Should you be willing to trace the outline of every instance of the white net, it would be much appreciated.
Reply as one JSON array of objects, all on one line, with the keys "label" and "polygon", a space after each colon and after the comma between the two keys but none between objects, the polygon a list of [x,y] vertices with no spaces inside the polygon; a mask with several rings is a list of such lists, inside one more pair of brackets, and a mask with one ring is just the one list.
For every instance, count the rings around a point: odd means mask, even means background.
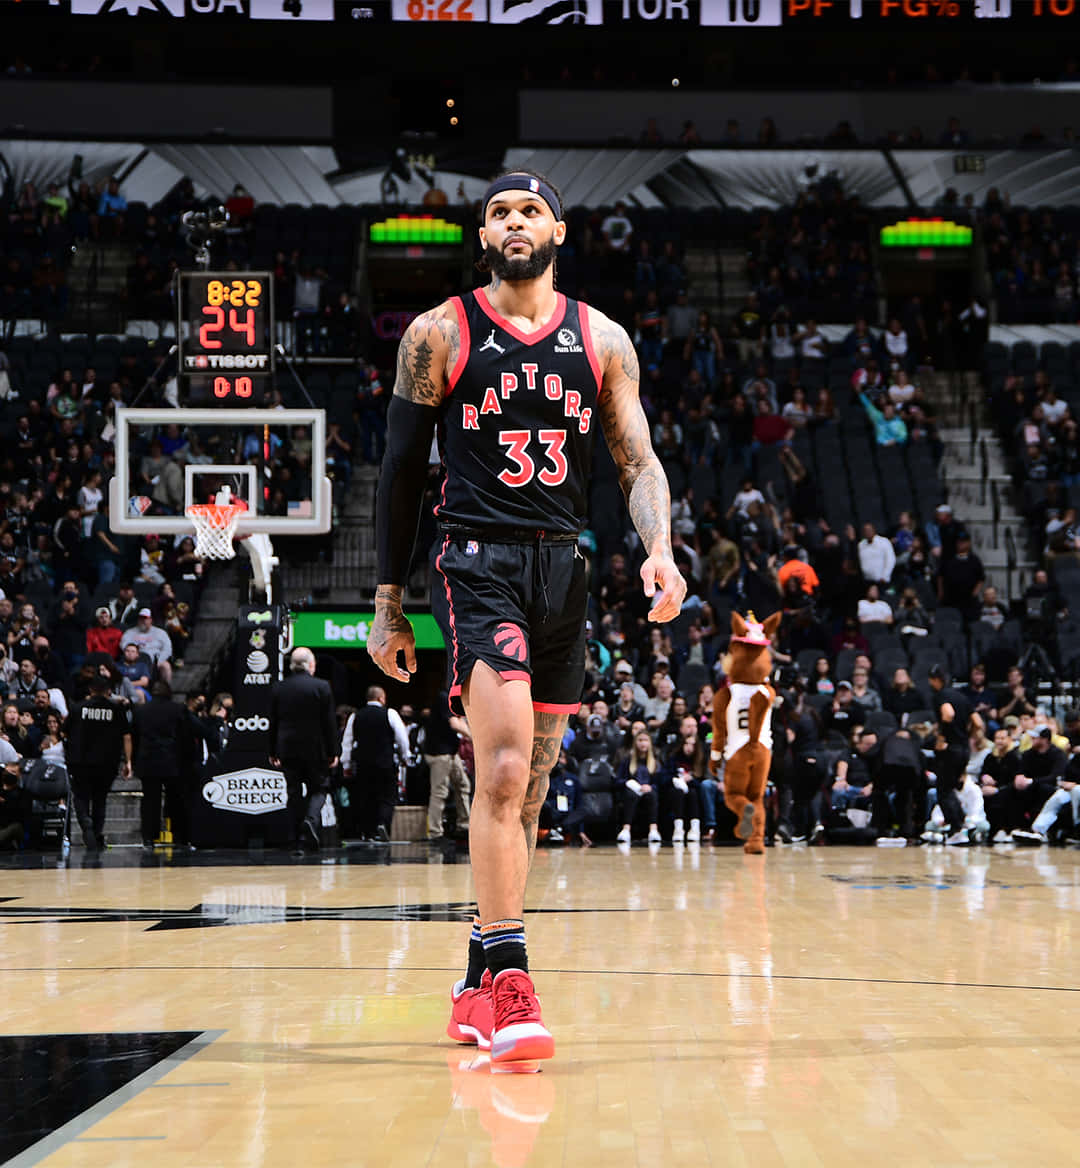
[{"label": "white net", "polygon": [[203,558],[223,560],[235,557],[233,541],[238,520],[247,508],[241,504],[193,504],[184,511],[195,527],[195,554]]}]

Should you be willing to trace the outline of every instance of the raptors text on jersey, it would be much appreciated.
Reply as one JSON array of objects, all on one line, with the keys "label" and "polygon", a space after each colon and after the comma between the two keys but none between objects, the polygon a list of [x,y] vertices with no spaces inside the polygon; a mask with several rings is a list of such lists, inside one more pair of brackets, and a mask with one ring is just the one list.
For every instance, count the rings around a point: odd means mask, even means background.
[{"label": "raptors text on jersey", "polygon": [[440,433],[446,476],[436,514],[441,521],[475,527],[495,526],[532,527],[577,534],[585,526],[594,429],[601,373],[592,342],[586,306],[558,294],[556,309],[548,323],[534,333],[523,333],[493,309],[482,288],[467,296],[451,298],[462,337],[458,359],[449,375]]}]

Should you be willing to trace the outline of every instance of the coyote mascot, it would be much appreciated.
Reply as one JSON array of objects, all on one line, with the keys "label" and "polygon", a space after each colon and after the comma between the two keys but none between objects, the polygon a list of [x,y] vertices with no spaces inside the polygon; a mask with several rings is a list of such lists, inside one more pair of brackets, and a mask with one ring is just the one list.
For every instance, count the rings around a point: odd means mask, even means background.
[{"label": "coyote mascot", "polygon": [[745,620],[739,613],[731,613],[732,631],[728,653],[723,662],[728,684],[719,690],[714,699],[711,762],[714,773],[721,758],[725,762],[723,778],[725,804],[737,817],[736,835],[744,841],[744,853],[763,854],[766,816],[763,799],[772,757],[771,713],[776,691],[766,682],[772,670],[769,643],[782,618],[782,612],[775,613],[760,624],[751,611]]}]

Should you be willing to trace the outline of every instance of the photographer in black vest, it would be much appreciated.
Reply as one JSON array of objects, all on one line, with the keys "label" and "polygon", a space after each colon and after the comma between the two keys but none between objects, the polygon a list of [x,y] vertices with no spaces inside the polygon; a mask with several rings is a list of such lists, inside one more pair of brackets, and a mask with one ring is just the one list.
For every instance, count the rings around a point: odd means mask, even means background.
[{"label": "photographer in black vest", "polygon": [[314,677],[315,657],[309,648],[297,648],[292,653],[289,666],[291,675],[273,689],[269,714],[269,758],[272,765],[282,769],[286,780],[294,843],[296,847],[317,851],[321,845],[320,833],[321,813],[330,785],[330,773],[338,762],[338,736],[333,695],[329,683]]},{"label": "photographer in black vest", "polygon": [[89,698],[73,704],[67,725],[69,733],[66,754],[76,813],[87,849],[94,851],[106,846],[103,833],[106,815],[106,800],[123,758],[121,773],[125,779],[132,775],[132,720],[130,709],[110,699],[111,682],[109,677],[96,674],[89,681]]}]

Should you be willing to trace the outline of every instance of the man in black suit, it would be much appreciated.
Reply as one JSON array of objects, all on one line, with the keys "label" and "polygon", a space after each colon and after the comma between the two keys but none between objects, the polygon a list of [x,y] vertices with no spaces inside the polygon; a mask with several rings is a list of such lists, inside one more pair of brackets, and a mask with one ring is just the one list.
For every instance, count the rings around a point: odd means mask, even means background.
[{"label": "man in black suit", "polygon": [[[328,683],[314,677],[315,657],[309,648],[297,648],[291,653],[290,676],[276,686],[272,695],[269,718],[269,756],[271,765],[283,769],[287,785],[288,803],[295,845],[315,851],[319,850],[321,813],[330,785],[330,773],[338,762],[338,735],[333,696]],[[306,784],[306,804],[303,790]]]},{"label": "man in black suit", "polygon": [[358,798],[361,829],[367,837],[378,842],[389,842],[394,810],[398,796],[398,759],[405,760],[409,756],[410,746],[406,729],[397,711],[387,706],[387,695],[381,686],[368,687],[365,706],[356,711],[346,727],[347,751],[343,766],[348,783],[356,773],[355,788]]},{"label": "man in black suit", "polygon": [[142,843],[144,849],[152,850],[161,830],[162,793],[164,789],[175,845],[189,849],[189,814],[190,780],[195,744],[191,721],[185,707],[173,701],[171,687],[161,679],[151,685],[152,702],[134,707],[135,772],[142,785],[141,818]]}]

